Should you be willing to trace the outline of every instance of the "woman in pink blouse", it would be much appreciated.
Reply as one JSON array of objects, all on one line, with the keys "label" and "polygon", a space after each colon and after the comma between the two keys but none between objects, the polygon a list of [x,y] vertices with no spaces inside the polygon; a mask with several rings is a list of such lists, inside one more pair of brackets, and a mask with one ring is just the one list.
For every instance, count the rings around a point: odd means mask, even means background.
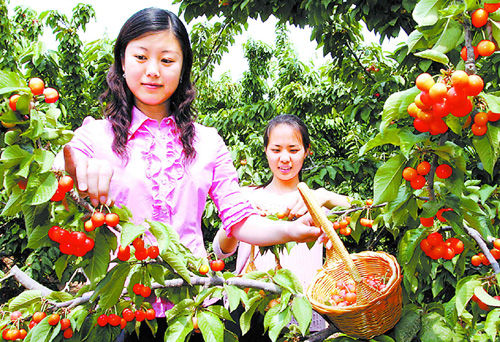
[{"label": "woman in pink blouse", "polygon": [[[201,229],[201,219],[208,195],[214,200],[227,235],[255,245],[269,245],[291,241],[313,241],[321,235],[320,229],[314,226],[310,218],[294,222],[274,222],[258,216],[239,188],[237,174],[225,144],[214,128],[205,127],[196,123],[191,105],[195,97],[195,91],[190,79],[193,57],[188,34],[184,25],[174,13],[157,8],[147,8],[136,13],[123,25],[115,43],[114,52],[115,60],[108,73],[107,80],[109,88],[103,96],[107,103],[104,120],[87,118],[64,149],[65,170],[77,181],[78,190],[89,195],[92,205],[107,204],[124,205],[132,211],[134,220],[139,224],[146,219],[160,221],[170,225],[178,231],[182,243],[198,256],[206,256]],[[157,334],[160,341],[164,336]]]}]

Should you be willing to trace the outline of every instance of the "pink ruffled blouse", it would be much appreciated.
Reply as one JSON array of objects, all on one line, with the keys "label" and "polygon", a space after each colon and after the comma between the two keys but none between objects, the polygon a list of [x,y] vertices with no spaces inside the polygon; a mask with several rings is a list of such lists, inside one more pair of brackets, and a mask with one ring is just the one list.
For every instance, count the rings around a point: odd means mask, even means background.
[{"label": "pink ruffled blouse", "polygon": [[124,205],[131,210],[136,225],[148,220],[159,221],[174,227],[179,234],[181,242],[200,258],[206,255],[201,227],[202,215],[209,195],[218,209],[223,228],[230,236],[232,225],[255,213],[250,203],[241,193],[235,168],[228,150],[222,139],[214,128],[206,127],[195,123],[196,138],[193,145],[197,153],[196,158],[186,165],[183,161],[183,149],[173,117],[164,118],[160,123],[150,118],[134,107],[132,111],[132,119],[127,146],[130,158],[127,164],[112,151],[113,134],[110,123],[106,120],[96,120],[87,116],[69,144],[77,152],[92,158],[108,160],[115,168],[110,187],[110,197],[115,199],[115,205]]}]

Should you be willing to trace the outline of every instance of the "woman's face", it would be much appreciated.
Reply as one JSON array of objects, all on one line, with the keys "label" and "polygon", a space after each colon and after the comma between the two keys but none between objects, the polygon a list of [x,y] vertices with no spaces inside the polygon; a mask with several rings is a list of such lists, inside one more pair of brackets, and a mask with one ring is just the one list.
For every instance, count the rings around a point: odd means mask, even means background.
[{"label": "woman's face", "polygon": [[302,137],[299,130],[287,124],[279,124],[270,131],[268,144],[265,150],[266,155],[270,168],[273,173],[274,177],[282,181],[298,180],[299,174],[308,151],[303,145]]},{"label": "woman's face", "polygon": [[125,50],[125,54],[122,62],[127,85],[135,97],[135,104],[142,112],[151,117],[158,119],[159,113],[163,113],[163,116],[168,115],[167,111],[170,98],[177,88],[179,84],[180,78],[182,72],[183,56],[182,50],[178,40],[171,31],[162,31],[142,36],[129,42]]}]

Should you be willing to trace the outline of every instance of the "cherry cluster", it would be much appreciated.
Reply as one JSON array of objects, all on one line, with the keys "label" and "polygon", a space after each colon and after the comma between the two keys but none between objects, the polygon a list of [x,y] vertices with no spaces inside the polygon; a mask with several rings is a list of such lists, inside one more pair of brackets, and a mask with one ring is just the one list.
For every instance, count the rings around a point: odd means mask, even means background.
[{"label": "cherry cluster", "polygon": [[[425,176],[430,172],[431,167],[429,161],[423,161],[418,164],[416,169],[412,167],[406,167],[403,171],[402,175],[405,180],[410,182],[411,187],[416,190],[423,188],[426,184],[426,180]],[[442,179],[447,179],[452,175],[453,171],[452,167],[447,164],[438,165],[435,171],[436,176]]]},{"label": "cherry cluster", "polygon": [[[481,252],[471,257],[471,264],[474,266],[487,265],[485,266],[490,265],[490,262],[484,254],[484,253]],[[500,258],[500,237],[499,239],[495,239],[493,243],[493,249],[490,250],[491,255],[493,256],[495,260],[499,260]]]},{"label": "cherry cluster", "polygon": [[[423,73],[418,76],[416,80],[416,86],[421,91],[407,109],[410,116],[414,118],[413,124],[416,130],[422,133],[428,132],[432,135],[442,134],[448,131],[448,126],[444,120],[445,117],[450,114],[457,117],[466,117],[473,109],[473,104],[470,98],[478,95],[483,89],[484,83],[481,77],[477,75],[469,75],[464,71],[458,70],[451,73],[451,75],[445,74],[436,82],[432,76],[427,73]],[[472,130],[474,134],[478,135],[475,129],[473,126]]]},{"label": "cherry cluster", "polygon": [[49,229],[48,235],[51,240],[59,243],[59,248],[62,254],[73,255],[81,257],[85,255],[94,248],[95,243],[93,239],[87,236],[84,232],[74,231],[71,232],[65,229],[58,226],[54,226]]},{"label": "cherry cluster", "polygon": [[347,216],[343,216],[340,220],[336,221],[333,222],[333,227],[336,231],[337,229],[341,235],[348,236],[352,233],[352,229],[349,226],[349,225],[351,221],[351,217]]},{"label": "cherry cluster", "polygon": [[343,307],[352,305],[356,303],[357,299],[356,288],[354,280],[350,279],[344,281],[340,280],[336,282],[335,286],[332,290],[330,298],[325,302],[325,304],[334,306]]},{"label": "cherry cluster", "polygon": [[138,283],[137,283],[133,285],[133,291],[137,296],[141,296],[145,298],[150,296],[152,292],[151,288],[149,286]]},{"label": "cherry cluster", "polygon": [[366,68],[366,71],[369,72],[378,72],[381,70],[378,67],[373,64],[370,65],[370,66]]},{"label": "cherry cluster", "polygon": [[450,260],[458,254],[462,253],[464,249],[464,244],[460,239],[453,237],[447,238],[444,242],[443,237],[439,232],[433,232],[420,242],[420,247],[423,252],[432,259],[435,260],[442,258],[446,260]]},{"label": "cherry cluster", "polygon": [[[59,94],[57,90],[49,87],[45,87],[45,84],[43,80],[35,77],[29,80],[28,85],[31,91],[34,96],[43,96],[43,100],[47,103],[55,103],[59,98]],[[12,94],[9,99],[9,108],[14,112],[18,111],[17,105],[18,101],[21,96],[20,94]],[[7,128],[15,127],[16,123],[6,122],[2,121],[2,125]],[[30,112],[25,112],[22,114],[27,114]]]},{"label": "cherry cluster", "polygon": [[53,313],[48,317],[48,321],[49,325],[54,326],[60,324],[60,328],[63,333],[63,337],[67,339],[71,338],[73,335],[73,330],[71,327],[71,322],[69,319],[65,318],[61,318],[59,314],[57,313]]},{"label": "cherry cluster", "polygon": [[58,186],[56,190],[56,191],[51,198],[52,199],[50,200],[55,202],[60,201],[64,198],[66,193],[73,189],[74,183],[73,179],[69,176],[67,175],[63,175],[58,181]]},{"label": "cherry cluster", "polygon": [[[472,25],[476,28],[480,28],[484,27],[487,23],[489,19],[489,14],[497,11],[500,7],[500,3],[485,3],[483,8],[480,8],[471,13],[471,21]],[[488,39],[482,39],[476,46],[472,45],[474,52],[474,59],[476,59],[480,56],[484,56],[486,57],[492,55],[496,48],[496,44]],[[461,51],[461,58],[465,61],[467,61],[467,49],[465,45]]]},{"label": "cherry cluster", "polygon": [[364,276],[363,280],[366,284],[370,286],[379,291],[383,291],[386,287],[386,281],[385,277],[378,277],[373,275],[369,275],[365,277]]},{"label": "cherry cluster", "polygon": [[46,317],[48,315],[44,312],[42,311],[38,311],[34,313],[28,327],[29,327],[30,331],[32,329]]},{"label": "cherry cluster", "polygon": [[108,314],[110,315],[103,314],[98,317],[97,322],[98,326],[104,327],[108,325],[115,326],[120,326],[121,329],[124,329],[127,324],[135,319],[137,322],[141,322],[145,320],[154,320],[156,316],[156,311],[152,308],[146,309],[148,310],[139,309],[135,311],[129,308],[124,308],[121,316],[114,314]]},{"label": "cherry cluster", "polygon": [[[337,281],[333,289],[330,297],[325,303],[325,304],[334,306],[343,307],[352,305],[357,303],[357,296],[355,283],[353,279],[349,279],[345,281],[341,280]],[[361,279],[364,283],[379,291],[383,291],[386,287],[385,277],[378,277],[373,275],[369,275]]]},{"label": "cherry cluster", "polygon": [[19,323],[21,322],[22,318],[22,313],[19,311],[14,311],[10,314],[10,318],[13,325],[13,327],[2,330],[2,338],[7,341],[24,340],[27,335],[27,331],[23,328],[19,329]]},{"label": "cherry cluster", "polygon": [[218,272],[223,270],[225,266],[225,264],[224,260],[220,259],[216,259],[214,260],[210,260],[209,262],[210,266],[206,264],[202,264],[198,270],[201,275],[206,275],[210,270],[210,269],[214,272]]},{"label": "cherry cluster", "polygon": [[[73,330],[71,326],[71,321],[67,318],[62,318],[58,313],[54,313],[47,317],[45,312],[41,311],[36,311],[33,315],[28,326],[29,330],[33,329],[36,325],[46,318],[49,325],[54,326],[60,324],[60,330],[63,331],[63,337],[67,339],[71,338],[73,335]],[[13,311],[10,316],[12,323],[18,327],[10,328],[6,329],[2,331],[2,338],[8,341],[23,340],[27,336],[27,332],[25,328],[17,329],[22,321],[22,313],[19,311]]]},{"label": "cherry cluster", "polygon": [[99,211],[95,211],[92,215],[90,219],[89,219],[84,223],[84,227],[85,231],[89,232],[94,230],[99,227],[103,226],[105,223],[109,227],[115,227],[119,224],[120,218],[118,214],[112,212],[105,214]]},{"label": "cherry cluster", "polygon": [[[137,237],[132,244],[135,249],[134,255],[138,261],[145,261],[148,257],[151,259],[156,259],[159,255],[159,248],[156,246],[150,246],[146,248],[144,240],[140,237]],[[125,246],[120,245],[117,254],[117,258],[122,261],[129,261],[131,254],[130,247],[129,245]]]}]

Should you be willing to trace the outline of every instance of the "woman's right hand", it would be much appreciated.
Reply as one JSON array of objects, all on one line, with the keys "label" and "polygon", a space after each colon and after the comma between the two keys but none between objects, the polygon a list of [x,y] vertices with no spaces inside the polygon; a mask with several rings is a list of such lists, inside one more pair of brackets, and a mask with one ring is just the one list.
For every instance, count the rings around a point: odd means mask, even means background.
[{"label": "woman's right hand", "polygon": [[107,161],[87,157],[81,154],[76,153],[68,144],[64,148],[65,169],[76,182],[78,191],[84,194],[89,194],[92,206],[97,206],[101,204],[111,205],[113,201],[109,196],[110,183],[114,172],[113,168]]}]

